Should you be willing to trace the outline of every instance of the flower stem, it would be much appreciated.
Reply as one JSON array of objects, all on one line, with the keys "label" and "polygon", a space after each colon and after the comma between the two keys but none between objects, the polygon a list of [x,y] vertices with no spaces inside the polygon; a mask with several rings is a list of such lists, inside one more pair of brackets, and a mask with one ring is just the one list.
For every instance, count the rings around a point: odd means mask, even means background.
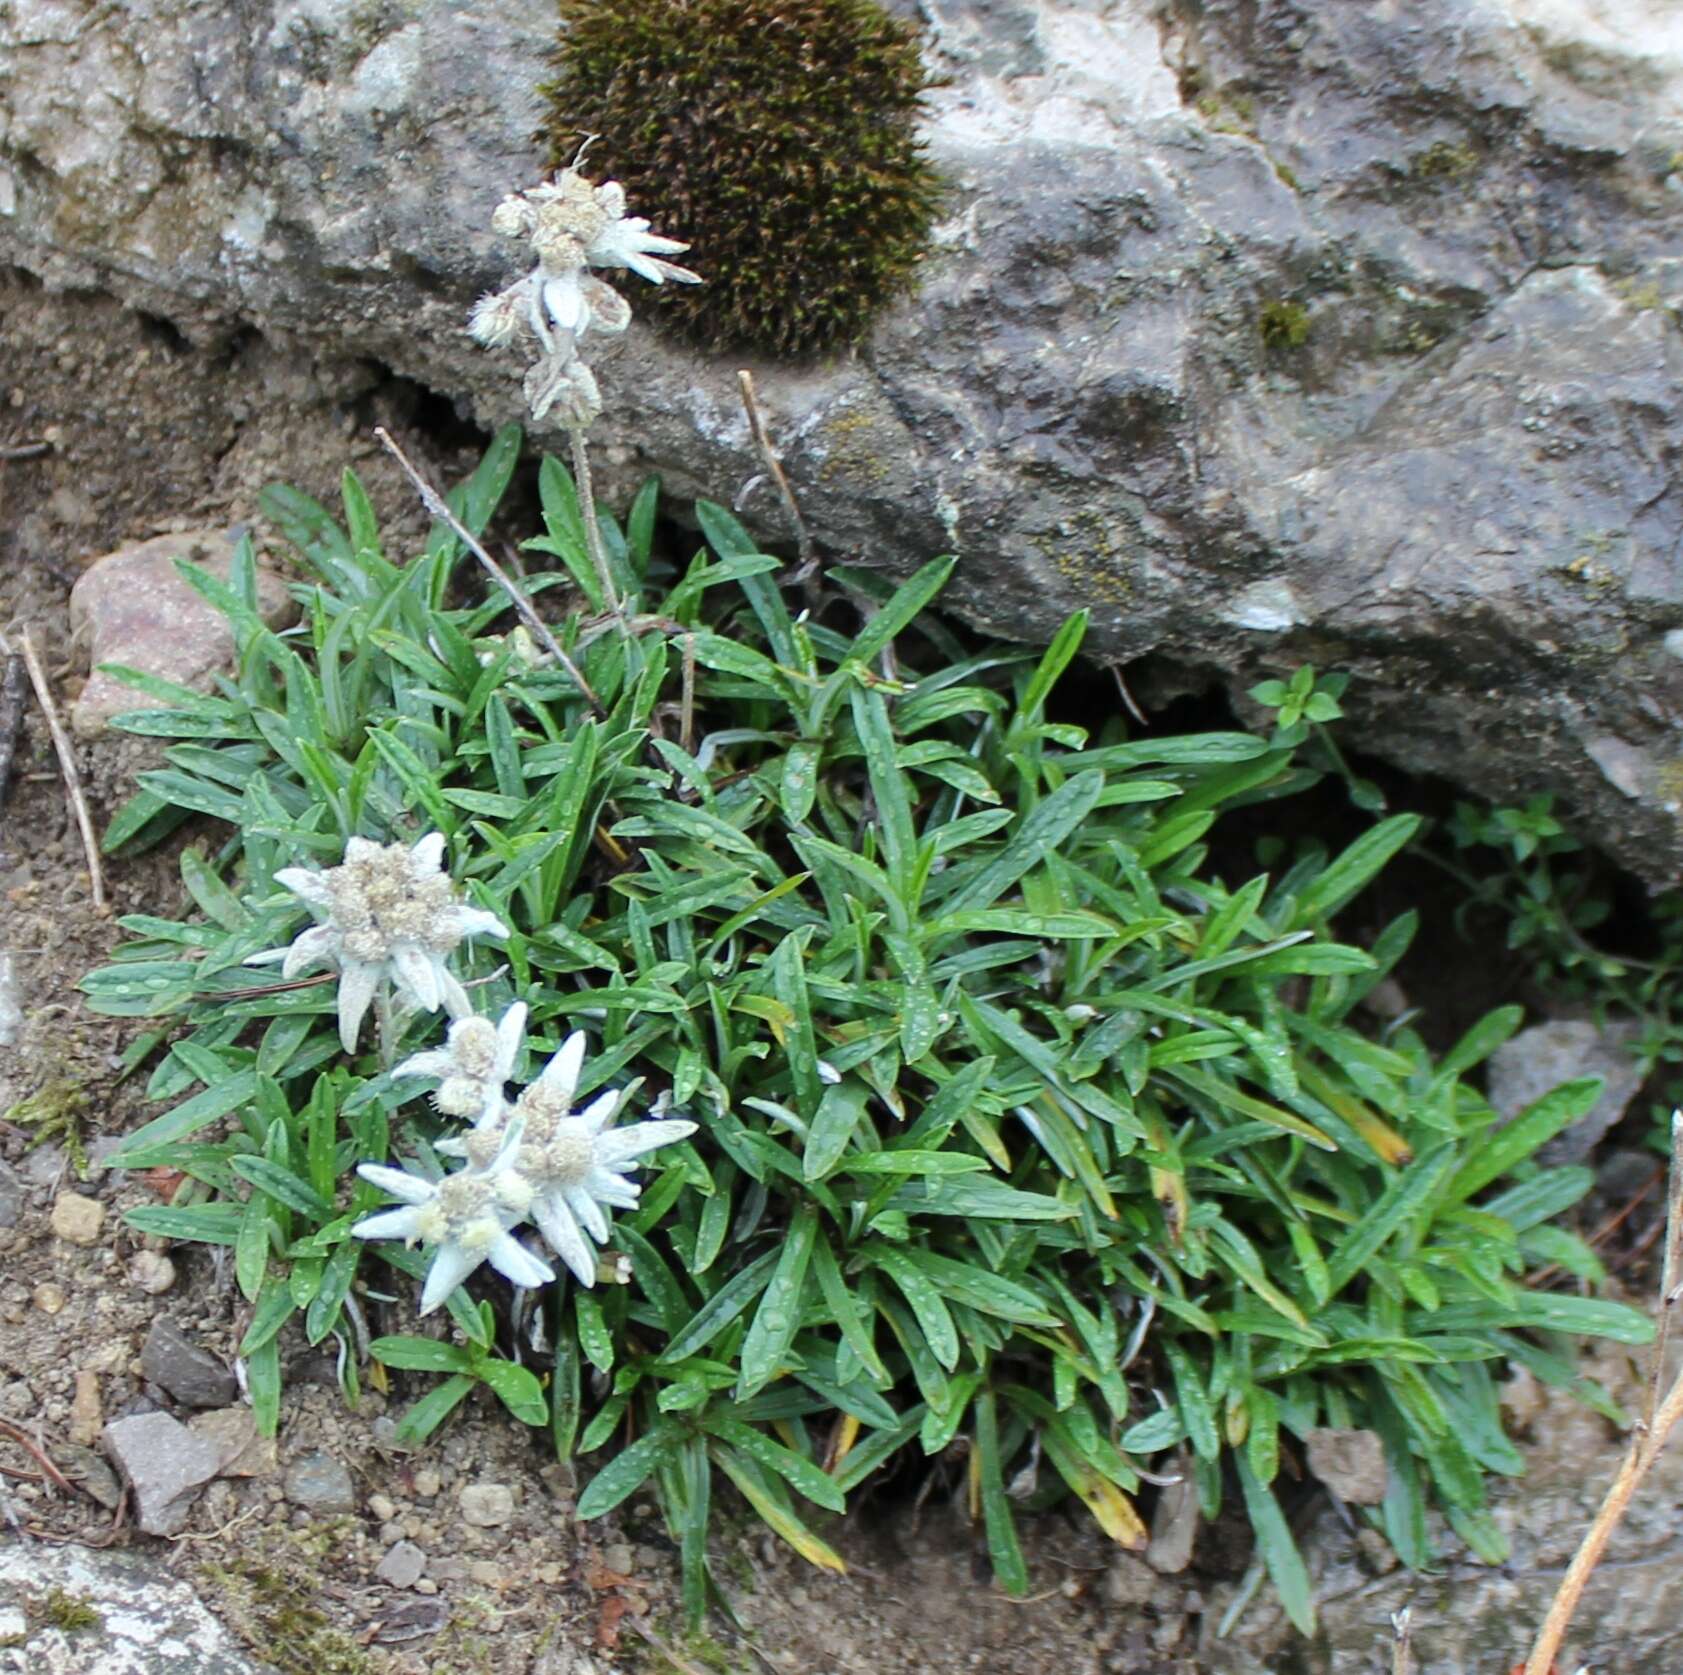
[{"label": "flower stem", "polygon": [[624,603],[620,598],[608,564],[597,517],[592,478],[583,428],[574,426],[569,429],[574,477],[589,555],[603,593],[605,606],[624,625]]},{"label": "flower stem", "polygon": [[390,1071],[395,1061],[396,1042],[394,1036],[393,1018],[389,986],[382,980],[376,989],[374,1003],[381,1064],[383,1071]]}]

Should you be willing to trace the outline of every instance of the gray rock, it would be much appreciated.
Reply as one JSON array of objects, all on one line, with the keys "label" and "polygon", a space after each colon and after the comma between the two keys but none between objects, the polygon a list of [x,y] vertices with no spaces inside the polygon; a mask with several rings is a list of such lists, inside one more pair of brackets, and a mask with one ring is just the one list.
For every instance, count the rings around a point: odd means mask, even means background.
[{"label": "gray rock", "polygon": [[1604,1029],[1584,1020],[1553,1020],[1521,1031],[1497,1049],[1489,1061],[1488,1088],[1491,1105],[1508,1121],[1562,1082],[1581,1077],[1598,1076],[1604,1080],[1604,1091],[1592,1110],[1538,1150],[1538,1159],[1549,1166],[1582,1162],[1623,1115],[1645,1079],[1642,1064],[1629,1048],[1635,1034],[1633,1026],[1612,1025]]},{"label": "gray rock", "polygon": [[171,1320],[161,1318],[154,1321],[143,1346],[141,1359],[144,1376],[185,1406],[200,1408],[222,1408],[238,1400],[239,1388],[234,1374],[217,1358],[190,1340]]},{"label": "gray rock", "polygon": [[18,1166],[18,1173],[28,1186],[36,1187],[54,1186],[66,1176],[68,1164],[64,1148],[54,1141],[31,1147],[24,1155]]},{"label": "gray rock", "polygon": [[394,1543],[375,1570],[376,1577],[390,1586],[401,1589],[410,1588],[425,1575],[427,1567],[427,1554],[413,1542],[405,1540]]},{"label": "gray rock", "polygon": [[146,1534],[165,1535],[175,1534],[185,1525],[195,1494],[217,1473],[222,1457],[214,1444],[198,1437],[168,1414],[156,1413],[117,1419],[105,1426],[100,1441],[131,1489],[137,1526]]},{"label": "gray rock", "polygon": [[295,1505],[323,1515],[355,1513],[358,1504],[354,1484],[348,1469],[336,1456],[323,1452],[312,1452],[289,1463],[284,1472],[283,1483],[285,1495]]},{"label": "gray rock", "polygon": [[[1615,32],[1587,6],[1424,0],[1405,7],[1210,0],[1196,7],[1094,6],[1083,0],[951,0],[933,9],[930,147],[954,188],[922,285],[855,355],[817,366],[760,366],[759,395],[809,524],[828,547],[901,570],[944,550],[961,555],[951,601],[991,629],[1041,639],[1076,605],[1093,608],[1092,644],[1110,658],[1162,653],[1169,681],[1226,678],[1234,689],[1305,660],[1351,669],[1350,733],[1375,752],[1507,798],[1553,789],[1638,871],[1664,879],[1683,861],[1676,731],[1683,716],[1683,507],[1667,467],[1683,444],[1683,347],[1673,317],[1683,293],[1683,104],[1661,27]],[[253,29],[237,9],[154,0],[72,14],[50,0],[14,0],[0,23],[0,258],[59,290],[108,293],[171,323],[182,341],[157,376],[176,385],[243,331],[332,403],[350,368],[372,364],[461,398],[487,427],[522,415],[518,362],[474,351],[460,329],[473,298],[514,271],[487,222],[502,192],[533,179],[552,0],[423,0],[397,8],[286,0]],[[733,384],[738,358],[692,356],[636,323],[617,358],[601,363],[600,475],[611,496],[658,469],[677,499],[729,495],[760,469]],[[764,533],[787,535],[764,491],[744,511]]]},{"label": "gray rock", "polygon": [[[208,677],[232,661],[234,646],[227,620],[180,576],[174,565],[182,559],[225,581],[229,575],[235,532],[218,530],[159,537],[100,557],[79,577],[70,594],[70,618],[73,632],[88,639],[91,675],[71,709],[72,725],[83,737],[98,734],[113,715],[137,709],[166,707],[166,700],[147,695],[100,671],[103,663],[118,663],[182,686],[208,686]],[[261,614],[271,627],[286,626],[298,612],[281,578],[259,566],[257,592]]]},{"label": "gray rock", "polygon": [[1343,1500],[1362,1505],[1376,1505],[1384,1499],[1388,1478],[1383,1442],[1376,1432],[1363,1429],[1342,1429],[1318,1427],[1307,1432],[1306,1443],[1309,1468],[1319,1480]]},{"label": "gray rock", "polygon": [[56,1462],[65,1475],[101,1505],[109,1509],[116,1509],[121,1497],[121,1483],[106,1458],[93,1449],[77,1443],[58,1444]]},{"label": "gray rock", "polygon": [[[19,1644],[0,1649],[0,1671],[8,1675],[260,1675],[264,1667],[243,1651],[182,1578],[167,1566],[168,1553],[145,1549],[99,1551],[76,1546],[23,1542],[0,1546],[0,1596],[29,1620],[28,1602],[57,1590],[88,1602],[101,1615],[98,1625],[71,1632],[41,1626]],[[0,1638],[8,1638],[4,1617],[0,1619]]]}]

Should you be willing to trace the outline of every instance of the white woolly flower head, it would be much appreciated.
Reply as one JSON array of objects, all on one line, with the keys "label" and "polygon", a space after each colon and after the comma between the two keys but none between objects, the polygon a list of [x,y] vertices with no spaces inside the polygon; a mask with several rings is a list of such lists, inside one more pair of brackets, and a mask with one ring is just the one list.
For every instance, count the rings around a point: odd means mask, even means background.
[{"label": "white woolly flower head", "polygon": [[276,880],[303,900],[322,921],[302,932],[290,945],[249,956],[247,964],[281,963],[285,980],[325,963],[339,968],[338,1016],[341,1042],[347,1052],[354,1051],[364,1015],[379,989],[388,982],[419,1009],[432,1012],[445,1005],[454,1017],[470,1011],[468,997],[445,963],[447,956],[471,935],[506,936],[508,931],[494,915],[459,902],[453,880],[442,869],[445,839],[436,832],[409,846],[350,838],[341,865],[329,869],[285,868],[275,874]]},{"label": "white woolly flower head", "polygon": [[477,1014],[460,1017],[448,1027],[446,1047],[419,1052],[395,1067],[394,1076],[435,1076],[439,1081],[432,1098],[441,1114],[480,1122],[501,1120],[505,1084],[510,1080],[522,1043],[528,1008],[517,1002],[496,1022]]},{"label": "white woolly flower head", "polygon": [[514,1167],[530,1183],[534,1194],[530,1214],[548,1244],[584,1286],[593,1285],[598,1261],[591,1243],[605,1244],[611,1231],[605,1208],[634,1209],[641,1189],[626,1177],[643,1155],[688,1137],[698,1125],[682,1119],[637,1122],[614,1130],[609,1127],[625,1096],[622,1090],[607,1090],[576,1114],[571,1108],[585,1059],[585,1036],[577,1031],[566,1040],[537,1080],[525,1088],[511,1109],[524,1137]]},{"label": "white woolly flower head", "polygon": [[400,1238],[411,1247],[421,1243],[434,1253],[423,1289],[420,1314],[430,1313],[486,1261],[518,1286],[530,1289],[553,1281],[554,1271],[513,1236],[512,1229],[526,1219],[533,1194],[509,1168],[522,1143],[521,1126],[517,1121],[510,1125],[502,1144],[483,1166],[465,1168],[435,1181],[369,1162],[359,1166],[358,1175],[402,1202],[402,1207],[379,1212],[358,1222],[351,1230],[359,1238]]}]

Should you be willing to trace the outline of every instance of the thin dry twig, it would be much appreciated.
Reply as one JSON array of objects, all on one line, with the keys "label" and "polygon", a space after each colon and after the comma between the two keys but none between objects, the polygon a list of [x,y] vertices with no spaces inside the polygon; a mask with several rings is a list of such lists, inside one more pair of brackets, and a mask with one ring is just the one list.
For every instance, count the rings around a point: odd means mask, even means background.
[{"label": "thin dry twig", "polygon": [[[58,758],[67,796],[79,829],[90,876],[93,902],[102,911],[107,903],[98,846],[70,740],[62,725],[46,674],[28,628],[20,636],[22,658],[47,724]],[[0,655],[11,656],[11,646],[0,636]]]},{"label": "thin dry twig", "polygon": [[15,1442],[33,1457],[53,1483],[67,1494],[74,1494],[75,1486],[60,1470],[47,1453],[44,1446],[30,1437],[26,1431],[8,1420],[0,1418],[0,1432]]},{"label": "thin dry twig", "polygon": [[753,439],[763,461],[778,490],[794,529],[801,566],[790,580],[805,583],[817,570],[816,549],[780,460],[773,449],[760,412],[751,373],[745,369],[739,369],[738,379],[743,404]]},{"label": "thin dry twig", "polygon": [[1667,1207],[1667,1234],[1658,1320],[1651,1375],[1642,1418],[1634,1429],[1629,1448],[1596,1516],[1561,1581],[1523,1671],[1523,1675],[1551,1675],[1558,1652],[1589,1579],[1641,1481],[1656,1460],[1672,1429],[1683,1419],[1683,1370],[1665,1387],[1670,1316],[1683,1297],[1683,1155],[1683,1109],[1673,1112],[1671,1167]]},{"label": "thin dry twig", "polygon": [[1405,1606],[1390,1616],[1394,1637],[1392,1667],[1392,1675],[1412,1675],[1413,1663],[1411,1644],[1412,1622],[1411,1607]]},{"label": "thin dry twig", "polygon": [[466,546],[500,588],[509,596],[521,618],[573,681],[599,717],[605,717],[606,711],[580,671],[526,597],[411,462],[397,443],[383,427],[375,427],[374,435],[394,457],[415,488],[430,514],[447,525]]},{"label": "thin dry twig", "polygon": [[1127,684],[1120,665],[1113,664],[1109,666],[1122,701],[1136,722],[1143,726],[1149,725],[1148,718],[1136,701]]},{"label": "thin dry twig", "polygon": [[0,811],[4,808],[8,792],[28,683],[26,667],[20,654],[8,651],[4,656],[4,669],[0,676]]},{"label": "thin dry twig", "polygon": [[53,443],[43,440],[28,443],[0,446],[0,461],[20,461],[38,458],[53,452]]}]

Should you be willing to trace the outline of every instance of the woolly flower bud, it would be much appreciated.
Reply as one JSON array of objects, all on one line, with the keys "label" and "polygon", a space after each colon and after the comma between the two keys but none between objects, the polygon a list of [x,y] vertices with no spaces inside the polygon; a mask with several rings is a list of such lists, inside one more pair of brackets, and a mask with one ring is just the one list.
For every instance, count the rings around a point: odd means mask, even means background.
[{"label": "woolly flower bud", "polygon": [[484,347],[495,348],[511,341],[526,319],[529,284],[525,280],[499,293],[488,294],[479,300],[470,317],[469,332]]},{"label": "woolly flower bud", "polygon": [[493,230],[501,236],[510,237],[522,236],[530,232],[536,220],[536,212],[522,194],[510,194],[503,198],[493,213],[491,223]]}]

